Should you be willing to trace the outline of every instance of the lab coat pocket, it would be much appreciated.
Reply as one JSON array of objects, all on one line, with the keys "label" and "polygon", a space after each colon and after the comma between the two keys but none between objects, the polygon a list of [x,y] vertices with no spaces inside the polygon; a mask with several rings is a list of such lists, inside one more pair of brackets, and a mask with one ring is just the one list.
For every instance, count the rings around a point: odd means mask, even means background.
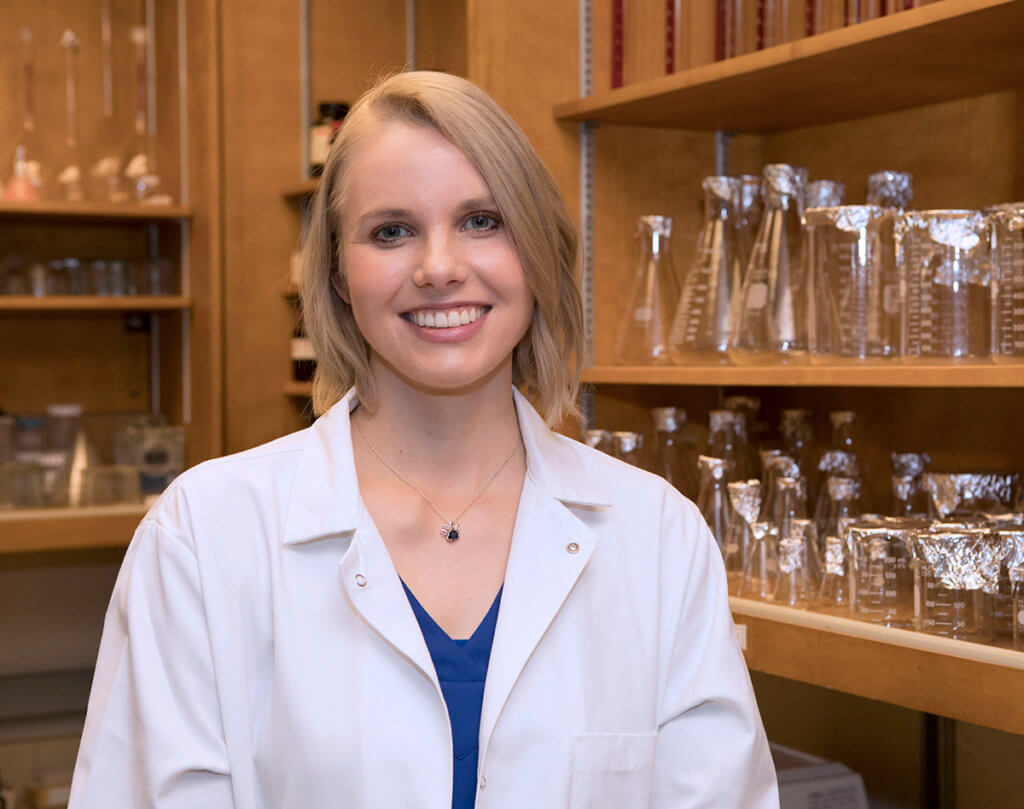
[{"label": "lab coat pocket", "polygon": [[606,733],[582,734],[575,737],[573,745],[573,765],[570,809],[646,809],[649,803],[656,748],[657,733],[652,732],[622,734]]}]

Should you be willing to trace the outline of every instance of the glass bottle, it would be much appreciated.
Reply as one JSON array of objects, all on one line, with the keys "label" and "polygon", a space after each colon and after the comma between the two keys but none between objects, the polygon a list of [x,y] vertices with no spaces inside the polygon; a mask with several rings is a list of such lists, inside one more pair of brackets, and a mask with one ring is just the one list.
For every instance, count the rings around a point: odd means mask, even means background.
[{"label": "glass bottle", "polygon": [[845,477],[829,477],[826,482],[826,488],[829,500],[829,510],[824,531],[825,536],[841,536],[839,525],[841,519],[855,517],[862,513],[860,505],[861,483],[858,479]]},{"label": "glass bottle", "polygon": [[818,597],[818,605],[820,609],[849,615],[851,607],[848,574],[848,562],[843,541],[839,537],[831,536],[825,538],[824,569]]},{"label": "glass bottle", "polygon": [[778,530],[779,539],[789,538],[794,534],[793,520],[806,517],[806,506],[802,499],[802,484],[799,478],[784,476],[776,478],[773,522]]},{"label": "glass bottle", "polygon": [[744,465],[741,456],[738,431],[738,423],[741,417],[734,411],[720,409],[709,411],[709,437],[707,449],[710,456],[722,459],[726,464],[726,480],[740,480],[750,476],[742,476],[738,474]]},{"label": "glass bottle", "polygon": [[795,608],[805,609],[810,605],[811,593],[808,587],[805,563],[806,556],[803,536],[792,536],[779,540],[778,561],[778,571],[773,597],[775,603]]},{"label": "glass bottle", "polygon": [[637,269],[624,318],[620,327],[617,346],[617,363],[630,365],[661,365],[670,363],[669,339],[675,307],[680,298],[679,283],[672,262],[670,251],[672,217],[650,215],[639,218],[638,230],[642,243],[641,261]]},{"label": "glass bottle", "polygon": [[613,431],[612,436],[613,455],[617,458],[640,468],[644,468],[642,453],[643,441],[643,434],[630,431]]},{"label": "glass bottle", "polygon": [[122,179],[122,157],[118,149],[123,129],[122,121],[115,115],[115,95],[112,53],[112,25],[111,0],[101,0],[101,46],[102,68],[103,112],[92,138],[93,156],[89,172],[90,196],[94,199],[117,203],[126,202],[129,198]]},{"label": "glass bottle", "polygon": [[800,470],[801,477],[808,481],[812,480],[812,471],[814,467],[814,437],[813,414],[810,410],[793,408],[783,410],[781,414],[780,430],[786,454],[795,460]]},{"label": "glass bottle", "polygon": [[765,210],[737,302],[730,342],[730,357],[739,364],[755,364],[761,362],[801,362],[807,360],[807,291],[801,218],[803,193],[802,172],[796,167],[784,164],[772,164],[764,167],[762,190],[765,202]]},{"label": "glass bottle", "polygon": [[762,484],[758,479],[727,483],[727,490],[732,512],[728,534],[723,547],[723,554],[727,577],[729,594],[737,595],[752,543],[751,525],[756,522],[760,511]]},{"label": "glass bottle", "polygon": [[613,434],[612,431],[603,429],[588,429],[583,431],[583,442],[588,446],[608,454],[614,454]]},{"label": "glass bottle", "polygon": [[768,522],[759,521],[751,524],[751,534],[752,540],[745,570],[740,584],[738,596],[744,598],[769,602],[774,596],[776,575],[778,571],[778,535],[775,526]]},{"label": "glass bottle", "polygon": [[739,177],[740,184],[739,201],[737,216],[737,248],[739,256],[740,270],[740,287],[737,287],[737,295],[746,272],[762,216],[763,210],[761,191],[761,177],[757,175],[745,175]]},{"label": "glass bottle", "polygon": [[865,462],[860,433],[860,424],[856,412],[847,410],[829,412],[829,417],[832,427],[832,448],[851,454],[856,471],[852,474],[840,474],[840,476],[857,477],[862,483],[862,494],[870,490],[870,475]]},{"label": "glass bottle", "polygon": [[778,480],[783,477],[799,478],[799,469],[794,459],[783,453],[768,458],[767,467],[765,494],[759,519],[763,521],[774,521],[776,512],[777,484]]},{"label": "glass bottle", "polygon": [[148,80],[147,55],[149,40],[146,25],[137,25],[132,27],[131,36],[135,57],[136,106],[132,131],[130,136],[124,170],[124,177],[132,198],[137,201],[153,204],[164,204],[169,202],[169,198],[160,192],[161,179],[157,170],[156,137],[155,127],[149,114],[150,104],[155,108],[155,100],[149,97],[155,89]]},{"label": "glass bottle", "polygon": [[40,146],[40,138],[36,129],[33,46],[33,36],[31,30],[25,26],[19,32],[23,48],[23,63],[22,70],[24,99],[23,122],[22,131],[16,144],[12,164],[12,176],[3,191],[3,199],[10,201],[31,202],[38,201],[45,197],[44,184],[43,161]]},{"label": "glass bottle", "polygon": [[691,360],[726,363],[731,323],[731,304],[734,291],[739,289],[741,274],[738,245],[737,212],[740,189],[739,179],[723,176],[711,176],[702,180],[705,198],[703,223],[698,236],[695,254],[684,283],[671,331],[671,351],[673,361],[683,364]]},{"label": "glass bottle", "polygon": [[701,474],[700,492],[697,504],[720,548],[723,548],[731,520],[731,510],[726,500],[726,468],[728,463],[723,459],[702,455],[698,459],[698,464]]},{"label": "glass bottle", "polygon": [[805,208],[833,207],[843,205],[845,197],[845,187],[843,183],[831,180],[815,180],[807,184]]},{"label": "glass bottle", "polygon": [[759,462],[758,452],[755,442],[755,431],[763,427],[758,419],[762,401],[756,397],[735,395],[723,398],[723,407],[737,414],[736,427],[738,459],[740,465],[732,479],[745,479],[754,477],[758,474]]},{"label": "glass bottle", "polygon": [[78,59],[79,41],[77,36],[72,30],[65,30],[61,37],[60,44],[65,56],[65,82],[66,130],[63,154],[56,180],[59,198],[72,203],[85,199],[85,193],[78,135]]},{"label": "glass bottle", "polygon": [[692,499],[699,494],[699,481],[696,477],[696,462],[697,454],[694,447],[688,443],[683,433],[687,417],[685,409],[674,407],[657,407],[652,409],[652,416],[654,423],[654,444],[652,450],[655,473],[660,475],[685,495]]}]

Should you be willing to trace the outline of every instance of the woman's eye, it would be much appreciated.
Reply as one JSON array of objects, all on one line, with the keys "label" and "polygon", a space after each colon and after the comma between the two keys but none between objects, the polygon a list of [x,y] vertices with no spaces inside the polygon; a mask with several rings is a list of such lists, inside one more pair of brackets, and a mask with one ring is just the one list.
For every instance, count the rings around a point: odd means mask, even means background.
[{"label": "woman's eye", "polygon": [[466,221],[466,229],[476,231],[488,231],[497,228],[499,224],[499,220],[495,216],[488,214],[481,213],[471,215]]},{"label": "woman's eye", "polygon": [[396,241],[409,234],[409,230],[402,225],[394,224],[389,224],[377,228],[373,233],[373,237],[376,241],[386,243]]}]

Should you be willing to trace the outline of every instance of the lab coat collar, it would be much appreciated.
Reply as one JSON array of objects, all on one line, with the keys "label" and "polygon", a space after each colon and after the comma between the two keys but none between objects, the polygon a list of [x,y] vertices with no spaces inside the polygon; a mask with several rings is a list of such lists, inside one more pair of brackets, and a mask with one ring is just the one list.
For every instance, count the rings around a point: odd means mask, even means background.
[{"label": "lab coat collar", "polygon": [[[359,402],[354,387],[312,425],[307,433],[293,486],[285,522],[283,544],[293,545],[353,532],[359,527],[362,517],[362,502],[359,493],[351,440],[350,413]],[[592,507],[607,507],[611,505],[607,496],[584,471],[576,453],[566,440],[553,433],[529,402],[518,390],[513,389],[517,416],[526,453],[529,474],[540,489],[564,504]]]}]

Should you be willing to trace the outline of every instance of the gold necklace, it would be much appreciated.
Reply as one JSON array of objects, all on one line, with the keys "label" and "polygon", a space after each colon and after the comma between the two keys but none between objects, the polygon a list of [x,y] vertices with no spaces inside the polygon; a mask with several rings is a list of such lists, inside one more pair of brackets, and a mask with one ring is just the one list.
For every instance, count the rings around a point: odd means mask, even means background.
[{"label": "gold necklace", "polygon": [[386,460],[381,455],[367,437],[357,422],[353,420],[352,423],[356,428],[363,440],[380,462],[384,464],[396,477],[409,487],[416,491],[442,520],[442,527],[439,533],[449,542],[454,542],[460,538],[461,532],[458,521],[472,507],[518,451],[519,445],[515,446],[512,451],[505,460],[488,480],[469,504],[452,519],[446,518],[425,493],[402,475]]}]

